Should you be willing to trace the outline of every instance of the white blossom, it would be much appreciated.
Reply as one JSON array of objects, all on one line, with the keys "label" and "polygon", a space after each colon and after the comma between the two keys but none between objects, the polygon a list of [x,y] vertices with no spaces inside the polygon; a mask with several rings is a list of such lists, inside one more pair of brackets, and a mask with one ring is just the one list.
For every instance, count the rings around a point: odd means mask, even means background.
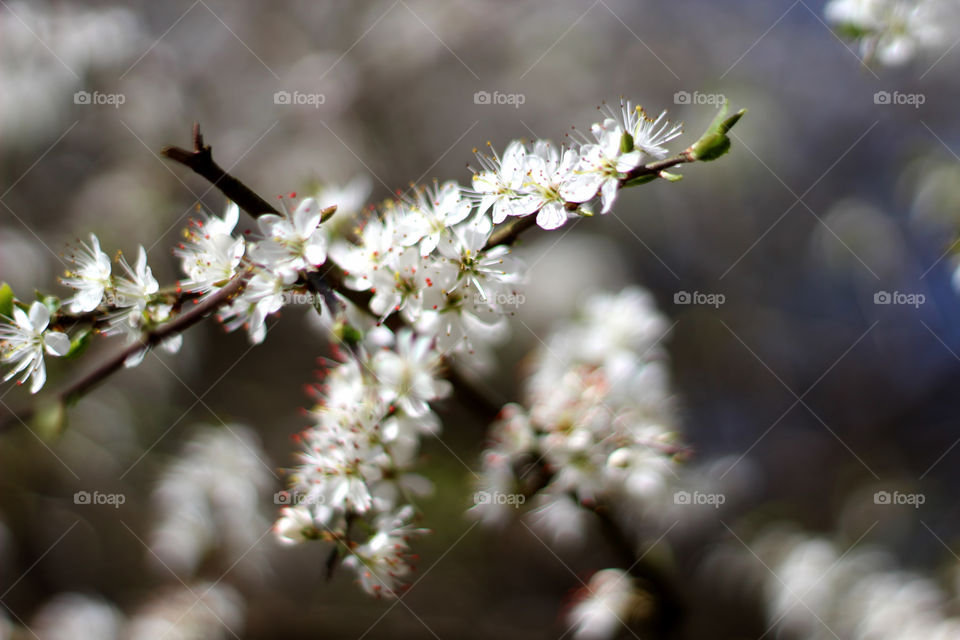
[{"label": "white blossom", "polygon": [[174,250],[174,254],[181,259],[182,267],[188,278],[180,283],[184,291],[201,293],[205,296],[213,293],[227,284],[234,276],[246,250],[245,243],[242,237],[235,238],[232,234],[239,219],[239,207],[234,203],[229,203],[223,218],[211,216],[202,221],[194,220],[185,232],[186,241]]},{"label": "white blossom", "polygon": [[568,220],[567,202],[560,192],[563,185],[575,179],[574,170],[580,159],[579,154],[576,149],[565,148],[560,152],[548,141],[537,141],[534,146],[534,150],[525,163],[526,175],[525,186],[531,193],[527,200],[533,204],[532,208],[537,211],[537,225],[543,229],[551,230],[562,226]]},{"label": "white blossom", "polygon": [[200,427],[191,436],[181,454],[163,472],[153,494],[153,503],[157,520],[149,539],[151,555],[159,561],[163,572],[172,570],[181,575],[192,575],[209,551],[216,547],[226,554],[229,562],[244,560],[245,566],[255,567],[263,558],[254,546],[259,537],[267,528],[266,520],[261,511],[262,499],[274,481],[256,436],[247,428],[240,425],[226,425],[219,427]]},{"label": "white blossom", "polygon": [[433,188],[417,188],[408,209],[398,216],[398,230],[401,242],[407,246],[419,245],[421,256],[427,256],[436,248],[444,231],[449,227],[462,221],[470,214],[471,204],[455,181],[448,181],[439,186],[435,184]]},{"label": "white blossom", "polygon": [[412,571],[411,565],[414,558],[410,552],[409,541],[413,536],[427,533],[424,529],[415,528],[409,522],[413,516],[413,508],[408,505],[400,509],[395,513],[386,513],[380,516],[375,523],[375,533],[364,543],[356,547],[344,561],[344,565],[356,571],[363,589],[374,596],[391,598],[398,596]]},{"label": "white blossom", "polygon": [[951,0],[831,0],[824,9],[825,16],[829,22],[851,31],[860,42],[860,53],[865,58],[876,58],[881,64],[893,66],[905,64],[919,54],[945,51],[953,42],[956,29],[960,22],[960,8]]},{"label": "white blossom", "polygon": [[69,309],[72,313],[89,312],[97,308],[103,300],[105,292],[112,286],[111,274],[112,270],[110,258],[101,249],[98,238],[91,232],[89,245],[80,240],[78,252],[67,256],[76,265],[66,272],[65,276],[61,279],[63,284],[76,290],[75,295],[68,301]]},{"label": "white blossom", "polygon": [[257,218],[258,227],[263,237],[251,251],[252,257],[268,268],[292,282],[299,270],[320,266],[326,261],[328,240],[325,232],[320,228],[321,210],[313,198],[303,198],[291,214],[284,205],[284,215],[268,214],[262,215]]},{"label": "white blossom", "polygon": [[449,395],[452,389],[450,383],[437,377],[442,363],[440,355],[433,349],[431,337],[415,337],[412,331],[404,330],[397,335],[395,349],[383,349],[374,356],[371,367],[380,386],[380,399],[386,403],[394,403],[410,417],[422,417],[430,411],[429,402]]},{"label": "white blossom", "polygon": [[319,537],[319,529],[310,509],[302,505],[291,506],[280,509],[280,514],[274,525],[273,530],[276,537],[282,544],[292,545]]},{"label": "white blossom", "polygon": [[578,599],[567,616],[573,630],[573,637],[579,640],[606,640],[612,638],[623,627],[630,616],[631,607],[637,596],[631,577],[621,569],[605,569],[595,573],[586,586],[582,589]]},{"label": "white blossom", "polygon": [[119,260],[123,274],[116,278],[115,287],[116,293],[114,301],[115,306],[122,307],[131,307],[141,312],[145,308],[151,296],[157,293],[159,289],[159,282],[154,278],[151,268],[148,266],[146,252],[142,244],[138,249],[138,256],[135,264],[132,268],[122,255]]},{"label": "white blossom", "polygon": [[[594,294],[584,301],[579,318],[549,335],[531,359],[533,372],[528,381],[523,405],[507,404],[491,429],[493,444],[483,453],[480,489],[508,493],[517,491],[523,477],[530,478],[532,463],[539,465],[547,481],[533,501],[537,508],[534,522],[564,519],[570,527],[583,527],[583,520],[572,515],[582,502],[649,504],[665,496],[676,477],[675,440],[669,382],[657,344],[667,329],[664,318],[657,312],[648,293],[631,287],[618,294]],[[485,520],[497,523],[510,514],[507,510],[483,507],[477,510]],[[582,529],[568,531],[568,540],[584,535]]]},{"label": "white blossom", "polygon": [[241,327],[245,328],[252,344],[260,344],[266,337],[266,318],[280,310],[284,304],[284,296],[289,287],[283,277],[271,271],[263,269],[256,272],[247,280],[241,293],[218,312],[218,317],[228,331],[233,331]]},{"label": "white blossom", "polygon": [[492,157],[476,152],[477,158],[484,170],[474,173],[472,184],[477,196],[477,215],[482,216],[490,210],[493,224],[498,224],[504,221],[508,215],[522,215],[532,213],[536,207],[536,203],[529,198],[521,198],[527,157],[527,150],[521,141],[515,140],[508,145],[501,159],[490,144]]},{"label": "white blossom", "polygon": [[357,243],[339,240],[330,247],[330,257],[346,272],[347,282],[352,289],[360,291],[368,290],[373,287],[374,277],[377,271],[385,267],[389,268],[393,257],[402,251],[395,229],[395,218],[392,214],[379,217],[373,216],[363,224]]},{"label": "white blossom", "polygon": [[34,616],[30,625],[31,637],[39,638],[43,640],[72,640],[76,638],[97,638],[101,640],[119,640],[121,628],[124,622],[124,616],[115,606],[103,600],[75,593],[60,593],[44,604]]},{"label": "white blossom", "polygon": [[70,338],[62,332],[47,330],[50,318],[50,310],[42,303],[36,300],[30,307],[28,313],[14,305],[12,323],[6,322],[0,323],[0,361],[14,366],[4,377],[5,381],[17,377],[19,385],[31,379],[30,393],[36,393],[44,386],[46,379],[46,370],[44,360],[44,353],[56,356],[64,356],[70,351]]},{"label": "white blossom", "polygon": [[179,584],[160,590],[136,611],[124,629],[123,638],[130,640],[224,640],[240,637],[243,632],[245,613],[245,601],[240,593],[222,581],[214,583],[202,582]]},{"label": "white blossom", "polygon": [[623,127],[610,117],[603,122],[592,125],[591,130],[596,142],[583,145],[580,150],[579,162],[572,172],[572,176],[560,187],[560,196],[572,202],[586,202],[600,193],[603,205],[601,213],[606,213],[611,209],[619,189],[619,181],[626,177],[626,173],[640,165],[644,154],[636,149],[625,152],[622,148],[624,133]]}]

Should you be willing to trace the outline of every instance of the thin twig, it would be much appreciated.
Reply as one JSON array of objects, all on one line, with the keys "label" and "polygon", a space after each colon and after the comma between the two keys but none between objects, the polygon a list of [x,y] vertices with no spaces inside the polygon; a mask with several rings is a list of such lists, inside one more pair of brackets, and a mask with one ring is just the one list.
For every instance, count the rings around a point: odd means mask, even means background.
[{"label": "thin twig", "polygon": [[193,124],[193,151],[174,146],[167,146],[160,151],[162,155],[186,166],[204,178],[247,213],[255,218],[265,214],[279,215],[279,211],[240,181],[225,171],[213,160],[211,146],[205,145],[198,122]]},{"label": "thin twig", "polygon": [[[111,375],[123,368],[126,361],[143,350],[152,348],[167,339],[181,333],[198,323],[230,301],[234,295],[240,292],[245,283],[246,274],[241,274],[215,294],[199,302],[192,308],[166,323],[143,333],[140,339],[108,359],[99,366],[58,392],[55,397],[55,401],[67,405],[82,396]],[[32,405],[26,409],[8,414],[0,419],[0,434],[16,424],[26,424],[36,412],[36,406]]]}]

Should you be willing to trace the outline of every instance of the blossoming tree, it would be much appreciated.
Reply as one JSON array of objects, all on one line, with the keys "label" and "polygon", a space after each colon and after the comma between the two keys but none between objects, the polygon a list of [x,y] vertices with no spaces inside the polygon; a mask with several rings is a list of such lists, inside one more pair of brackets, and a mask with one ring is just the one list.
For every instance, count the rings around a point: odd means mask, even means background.
[{"label": "blossoming tree", "polygon": [[[314,197],[282,196],[276,208],[217,165],[196,126],[193,150],[169,147],[162,154],[206,178],[229,198],[224,215],[192,220],[175,252],[185,275],[176,285],[160,287],[140,247],[132,264],[121,254],[114,262],[92,233],[67,252],[72,265],[60,281],[74,293],[65,298],[43,293],[31,302],[5,284],[0,290],[0,361],[10,367],[5,377],[38,392],[46,385],[46,357],[77,359],[94,336],[116,337],[125,343],[117,354],[39,403],[8,418],[3,424],[63,422],[69,406],[110,375],[139,363],[151,348],[178,351],[184,330],[213,316],[229,330],[243,329],[255,345],[266,340],[266,319],[295,299],[309,299],[319,313],[339,357],[316,387],[310,426],[299,436],[300,448],[274,531],[283,544],[313,541],[330,546],[329,571],[339,564],[355,572],[364,591],[390,599],[401,593],[411,572],[416,537],[424,535],[411,498],[430,490],[430,482],[415,473],[420,442],[442,429],[433,403],[456,393],[482,398],[473,386],[491,362],[491,351],[507,337],[511,304],[521,293],[524,265],[511,254],[511,245],[525,230],[556,230],[572,220],[610,212],[621,190],[659,179],[680,180],[673,167],[720,158],[731,147],[727,133],[744,112],[728,116],[725,105],[705,134],[677,154],[670,151],[682,128],[623,101],[584,133],[576,132],[559,145],[547,140],[513,141],[502,152],[481,151],[469,188],[451,181],[413,188],[356,219],[340,219],[334,206],[321,208]],[[505,519],[504,496],[534,504],[534,518],[556,532],[576,532],[578,520],[596,516],[623,547],[622,516],[663,488],[686,451],[674,432],[668,379],[659,343],[667,327],[648,294],[639,288],[593,298],[579,318],[544,341],[521,403],[483,409],[497,415],[480,465],[483,476],[471,514],[493,525]],[[570,619],[580,637],[601,637],[633,596],[629,565],[597,573]],[[256,233],[249,236],[236,232],[242,212],[256,219]]]}]

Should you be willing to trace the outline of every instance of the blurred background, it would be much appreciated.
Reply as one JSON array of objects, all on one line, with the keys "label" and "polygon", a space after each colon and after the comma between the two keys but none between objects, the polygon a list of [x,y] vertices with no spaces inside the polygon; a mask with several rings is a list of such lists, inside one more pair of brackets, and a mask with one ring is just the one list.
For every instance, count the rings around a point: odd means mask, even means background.
[{"label": "blurred background", "polygon": [[[767,632],[770,572],[753,543],[775,523],[829,540],[841,553],[855,545],[878,545],[893,566],[925,575],[951,595],[960,537],[957,491],[960,486],[960,301],[950,282],[956,263],[948,253],[960,223],[960,121],[956,119],[958,51],[893,70],[868,68],[823,22],[823,1],[600,0],[537,2],[493,0],[300,1],[0,2],[0,277],[22,296],[33,288],[57,292],[65,243],[95,231],[108,252],[144,246],[161,283],[178,278],[171,249],[191,214],[223,211],[225,199],[202,180],[157,155],[165,144],[190,145],[190,125],[198,120],[218,162],[266,197],[324,185],[345,185],[374,203],[415,181],[455,179],[467,185],[473,148],[537,136],[561,141],[572,125],[585,129],[598,118],[597,105],[624,97],[687,124],[675,150],[693,142],[723,98],[750,111],[734,131],[734,151],[716,163],[685,167],[679,185],[660,181],[622,193],[612,214],[526,238],[518,250],[531,268],[527,297],[489,389],[501,402],[520,398],[521,360],[585,292],[640,283],[651,290],[674,325],[668,342],[683,433],[696,452],[690,465],[729,496],[722,508],[692,515],[673,511],[650,523],[649,558],[667,577],[676,618],[650,638],[756,638]],[[132,637],[161,637],[164,623],[180,622],[172,637],[561,638],[564,607],[585,576],[616,561],[601,543],[557,553],[520,525],[492,533],[464,518],[486,423],[449,401],[441,442],[426,442],[424,470],[438,490],[420,505],[434,534],[417,542],[422,578],[400,604],[370,600],[344,571],[325,581],[324,548],[280,548],[268,531],[296,432],[306,426],[304,389],[328,348],[308,310],[287,309],[258,349],[210,324],[190,331],[180,356],[151,355],[140,368],[116,376],[72,409],[68,430],[52,440],[18,428],[0,439],[0,615],[43,638],[71,637],[69,623],[99,625],[103,637],[129,620]],[[77,504],[76,492],[124,495],[123,504]],[[3,412],[30,399],[9,384],[0,391]],[[875,500],[877,492],[924,496],[920,506]],[[92,350],[82,368],[117,347],[107,343]],[[72,373],[53,362],[52,387]],[[804,630],[780,629],[778,637],[806,637]]]}]

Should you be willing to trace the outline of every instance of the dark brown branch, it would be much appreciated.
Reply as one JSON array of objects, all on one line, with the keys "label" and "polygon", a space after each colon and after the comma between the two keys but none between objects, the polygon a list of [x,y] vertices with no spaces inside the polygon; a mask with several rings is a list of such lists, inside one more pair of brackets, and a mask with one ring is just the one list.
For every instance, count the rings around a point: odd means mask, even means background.
[{"label": "dark brown branch", "polygon": [[[144,349],[150,349],[167,339],[183,332],[201,321],[227,303],[242,289],[245,283],[245,274],[237,277],[214,295],[198,303],[192,308],[166,323],[144,333],[140,340],[123,349],[96,368],[58,392],[55,397],[56,401],[63,404],[68,404],[82,396],[110,376],[123,368],[126,361]],[[12,413],[0,418],[0,433],[19,423],[25,423],[31,419],[36,411],[36,405],[26,409]]]},{"label": "dark brown branch", "polygon": [[267,214],[280,214],[275,208],[240,181],[225,171],[213,160],[211,146],[205,145],[198,122],[193,124],[193,150],[189,151],[175,146],[167,146],[160,151],[162,155],[189,168],[206,179],[229,199],[254,218]]},{"label": "dark brown branch", "polygon": [[492,393],[471,381],[460,372],[453,363],[447,362],[447,377],[453,385],[455,396],[462,406],[477,411],[484,421],[489,423],[495,419],[502,409],[504,403]]}]

